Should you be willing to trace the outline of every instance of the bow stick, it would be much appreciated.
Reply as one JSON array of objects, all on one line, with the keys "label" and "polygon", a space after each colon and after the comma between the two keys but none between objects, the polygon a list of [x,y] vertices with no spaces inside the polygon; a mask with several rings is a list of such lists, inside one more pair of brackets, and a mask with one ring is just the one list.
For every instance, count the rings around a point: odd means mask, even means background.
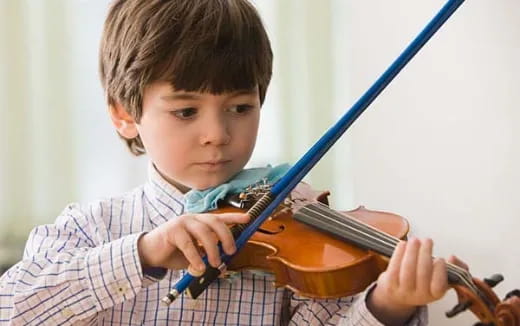
[{"label": "bow stick", "polygon": [[[460,6],[465,0],[449,0],[408,46],[376,81],[340,119],[311,147],[283,177],[274,184],[269,193],[267,193],[252,207],[247,212],[250,216],[250,223],[234,226],[231,230],[236,241],[237,252],[243,247],[260,226],[272,213],[275,209],[333,145],[406,65]],[[211,267],[208,263],[207,256],[202,258],[207,267],[203,275],[197,277],[187,273],[174,286],[168,295],[161,299],[163,303],[170,304],[187,289],[190,296],[195,299],[215,280],[226,267],[232,256],[225,254],[219,244],[220,253],[222,264],[217,268]]]}]

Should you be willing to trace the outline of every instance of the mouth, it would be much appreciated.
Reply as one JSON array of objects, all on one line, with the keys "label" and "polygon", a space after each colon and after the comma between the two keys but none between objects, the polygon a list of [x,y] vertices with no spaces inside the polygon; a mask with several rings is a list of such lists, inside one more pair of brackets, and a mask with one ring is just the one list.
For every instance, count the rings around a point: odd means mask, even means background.
[{"label": "mouth", "polygon": [[203,169],[208,170],[216,170],[220,169],[224,167],[229,163],[232,161],[230,160],[209,160],[211,161],[206,161],[195,163],[195,165]]}]

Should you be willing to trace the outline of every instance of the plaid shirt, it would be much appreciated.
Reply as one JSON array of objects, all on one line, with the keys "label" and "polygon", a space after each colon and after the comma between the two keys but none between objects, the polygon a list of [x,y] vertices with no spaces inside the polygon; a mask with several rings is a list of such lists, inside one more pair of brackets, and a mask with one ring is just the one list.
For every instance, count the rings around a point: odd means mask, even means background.
[{"label": "plaid shirt", "polygon": [[[273,287],[273,276],[244,271],[229,279],[218,279],[195,301],[183,295],[168,307],[160,303],[160,299],[169,291],[172,284],[182,277],[184,271],[168,271],[165,275],[153,270],[142,272],[137,249],[137,240],[142,234],[183,213],[183,195],[168,183],[151,166],[149,183],[119,197],[98,201],[85,206],[69,205],[57,219],[54,224],[38,226],[30,234],[24,254],[24,259],[4,274],[0,280],[0,325],[202,325],[372,325],[381,325],[369,312],[365,304],[366,292],[357,296],[330,300],[313,300],[300,297],[286,289]],[[422,307],[407,325],[426,325],[426,309]]]}]

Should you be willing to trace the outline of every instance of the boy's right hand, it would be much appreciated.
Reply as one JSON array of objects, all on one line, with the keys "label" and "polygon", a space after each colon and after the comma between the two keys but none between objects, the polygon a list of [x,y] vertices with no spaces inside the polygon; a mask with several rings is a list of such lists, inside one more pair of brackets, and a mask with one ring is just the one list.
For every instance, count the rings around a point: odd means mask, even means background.
[{"label": "boy's right hand", "polygon": [[203,272],[205,268],[199,243],[203,248],[212,267],[218,267],[221,263],[217,242],[222,242],[222,248],[226,254],[231,255],[236,251],[235,242],[227,224],[247,223],[249,219],[248,214],[236,213],[225,213],[223,214],[188,214],[179,216],[159,226],[150,232],[143,235],[138,241],[138,250],[142,267],[159,267],[176,270],[184,269],[190,265],[199,272]]}]

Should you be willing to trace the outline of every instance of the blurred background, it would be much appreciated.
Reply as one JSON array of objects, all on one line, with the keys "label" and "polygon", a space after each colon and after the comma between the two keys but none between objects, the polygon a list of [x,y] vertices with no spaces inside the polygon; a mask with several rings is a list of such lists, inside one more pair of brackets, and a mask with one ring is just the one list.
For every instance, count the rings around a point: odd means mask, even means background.
[{"label": "blurred background", "polygon": [[[414,235],[433,238],[436,244],[435,255],[445,257],[453,253],[468,262],[475,277],[486,277],[499,271],[507,279],[496,289],[500,297],[520,285],[520,247],[515,240],[520,229],[518,187],[520,183],[520,110],[520,2],[515,0],[468,0],[334,147],[306,179],[316,188],[332,190],[332,206],[345,211],[364,204],[367,208],[390,211],[407,217]],[[85,202],[126,191],[146,181],[146,157],[133,158],[116,135],[109,121],[97,73],[97,51],[108,0],[0,0],[0,272],[20,259],[27,233],[37,224],[52,223],[68,202]],[[354,103],[441,7],[445,1],[385,0],[360,1],[348,0],[255,0],[272,41],[275,55],[274,76],[263,111],[259,141],[250,166],[295,162],[340,115]],[[443,312],[455,304],[455,294],[451,293],[431,307],[431,325],[470,325],[475,319],[469,312],[448,321]]]}]

